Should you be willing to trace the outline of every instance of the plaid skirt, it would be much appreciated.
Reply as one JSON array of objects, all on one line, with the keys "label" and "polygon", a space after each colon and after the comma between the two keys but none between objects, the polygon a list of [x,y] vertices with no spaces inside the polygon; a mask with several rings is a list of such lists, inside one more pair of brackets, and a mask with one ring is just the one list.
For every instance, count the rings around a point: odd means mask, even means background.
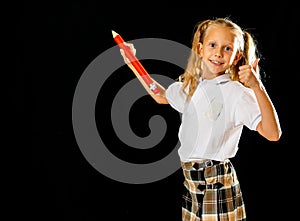
[{"label": "plaid skirt", "polygon": [[185,179],[184,182],[184,188],[182,198],[182,221],[246,221],[246,216],[245,207],[239,182],[236,175],[236,172],[230,160],[214,163],[216,161],[209,161],[209,163],[203,162],[206,164],[195,162],[182,162],[181,165]]}]

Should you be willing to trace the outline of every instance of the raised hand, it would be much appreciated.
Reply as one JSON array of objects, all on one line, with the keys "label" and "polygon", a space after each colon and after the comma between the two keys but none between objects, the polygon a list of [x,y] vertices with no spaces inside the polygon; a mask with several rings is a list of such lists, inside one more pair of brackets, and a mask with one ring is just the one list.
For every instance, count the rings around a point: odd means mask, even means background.
[{"label": "raised hand", "polygon": [[260,81],[259,76],[257,73],[258,67],[259,58],[257,58],[253,63],[252,65],[244,65],[239,67],[239,71],[238,73],[240,82],[244,84],[244,86],[251,88],[255,87],[260,85]]},{"label": "raised hand", "polygon": [[[136,54],[136,50],[133,44],[131,43],[124,42],[123,44],[127,47],[131,49],[130,50],[135,57]],[[130,59],[126,57],[126,55],[123,49],[120,49],[120,52],[123,58],[125,63],[128,64],[130,63]]]}]

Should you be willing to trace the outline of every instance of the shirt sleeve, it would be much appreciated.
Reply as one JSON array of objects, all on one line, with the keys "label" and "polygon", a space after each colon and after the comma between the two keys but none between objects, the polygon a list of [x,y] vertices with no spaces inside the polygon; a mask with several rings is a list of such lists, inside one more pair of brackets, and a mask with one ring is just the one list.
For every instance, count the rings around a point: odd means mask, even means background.
[{"label": "shirt sleeve", "polygon": [[182,82],[174,82],[167,88],[166,93],[166,98],[171,106],[176,110],[181,113],[183,112],[185,102],[186,98],[186,96],[181,90],[182,86]]},{"label": "shirt sleeve", "polygon": [[237,103],[237,107],[236,116],[237,121],[248,127],[248,128],[252,130],[256,130],[258,124],[261,120],[261,114],[258,103],[253,91],[251,89],[246,89]]}]

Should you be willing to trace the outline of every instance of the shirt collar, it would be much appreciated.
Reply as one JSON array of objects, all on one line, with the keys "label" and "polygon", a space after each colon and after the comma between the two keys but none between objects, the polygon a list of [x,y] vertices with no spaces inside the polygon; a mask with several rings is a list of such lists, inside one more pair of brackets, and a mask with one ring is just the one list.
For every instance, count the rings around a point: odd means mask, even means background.
[{"label": "shirt collar", "polygon": [[208,80],[204,79],[204,81],[201,76],[200,78],[200,82],[205,82],[215,84],[220,84],[225,83],[231,80],[230,75],[231,74],[225,73],[227,74],[223,74],[212,79]]}]

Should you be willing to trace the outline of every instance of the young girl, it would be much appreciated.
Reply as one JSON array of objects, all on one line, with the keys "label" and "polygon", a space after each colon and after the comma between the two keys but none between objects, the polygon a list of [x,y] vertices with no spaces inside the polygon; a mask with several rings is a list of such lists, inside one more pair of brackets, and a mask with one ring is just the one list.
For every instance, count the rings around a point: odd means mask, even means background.
[{"label": "young girl", "polygon": [[[276,111],[260,79],[256,45],[250,33],[244,31],[236,24],[227,18],[219,18],[212,20],[207,20],[197,23],[192,44],[191,52],[186,69],[179,79],[165,89],[153,79],[160,91],[158,94],[153,93],[147,84],[139,77],[142,84],[155,101],[160,104],[169,104],[183,115],[179,133],[179,138],[181,145],[178,151],[180,157],[183,173],[185,178],[182,202],[182,221],[210,221],[215,220],[225,221],[246,220],[245,206],[236,172],[230,160],[236,155],[243,126],[256,131],[268,140],[273,141],[278,141],[281,135],[281,129]],[[121,48],[121,53],[126,63],[138,77],[138,75]],[[132,44],[128,44],[134,53],[135,49]]]}]

